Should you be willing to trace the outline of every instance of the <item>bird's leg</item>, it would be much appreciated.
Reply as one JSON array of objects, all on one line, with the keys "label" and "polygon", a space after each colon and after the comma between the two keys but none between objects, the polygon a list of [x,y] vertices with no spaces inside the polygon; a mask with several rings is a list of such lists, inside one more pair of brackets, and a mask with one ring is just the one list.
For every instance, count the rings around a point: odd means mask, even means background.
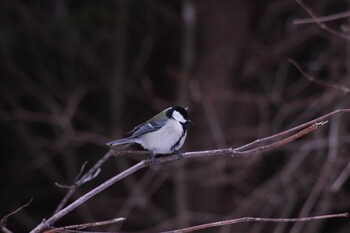
[{"label": "bird's leg", "polygon": [[157,161],[154,153],[152,152],[151,151],[151,157],[150,155],[151,162],[151,164],[154,168],[157,164]]},{"label": "bird's leg", "polygon": [[183,159],[182,153],[180,151],[176,150],[174,150],[174,154],[176,154],[177,155],[179,159]]}]

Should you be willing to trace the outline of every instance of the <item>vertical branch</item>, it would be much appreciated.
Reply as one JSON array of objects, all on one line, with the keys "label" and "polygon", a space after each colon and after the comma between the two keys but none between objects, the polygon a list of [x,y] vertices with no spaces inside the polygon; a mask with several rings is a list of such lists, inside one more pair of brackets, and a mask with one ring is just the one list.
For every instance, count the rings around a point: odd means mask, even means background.
[{"label": "vertical branch", "polygon": [[[346,52],[345,55],[345,59],[346,69],[347,77],[349,77],[350,71],[350,43],[349,41],[345,41],[346,45],[345,43]],[[348,5],[348,9],[350,9],[350,0],[347,1]],[[350,22],[350,18],[347,19],[347,24],[349,24]],[[344,33],[350,33],[349,29],[347,29],[349,30]]]},{"label": "vertical branch", "polygon": [[[188,77],[192,71],[195,58],[195,36],[196,18],[196,14],[194,6],[193,0],[183,0],[182,15],[183,22],[182,33],[182,58],[181,65],[183,75],[188,78]],[[181,89],[187,89],[187,82],[182,81],[181,84]],[[181,101],[182,96],[179,96]],[[184,93],[178,93],[181,94],[186,94]]]},{"label": "vertical branch", "polygon": [[[194,57],[195,25],[195,12],[193,0],[182,0],[182,39],[181,70],[180,83],[178,91],[178,95],[177,99],[180,104],[185,106],[189,102],[188,95],[188,84],[193,66],[194,61]],[[187,173],[183,162],[177,164],[177,171],[175,177],[175,203],[179,226],[188,226],[188,206],[187,196],[188,191],[186,182]]]},{"label": "vertical branch", "polygon": [[127,0],[116,0],[116,12],[118,15],[118,20],[116,28],[116,37],[117,43],[115,53],[115,64],[111,79],[111,87],[110,91],[111,101],[111,128],[115,130],[115,134],[121,134],[121,125],[115,122],[122,122],[122,115],[124,96],[125,92],[123,90],[124,86],[125,72],[126,62],[125,53],[127,45],[127,27],[128,19]]}]

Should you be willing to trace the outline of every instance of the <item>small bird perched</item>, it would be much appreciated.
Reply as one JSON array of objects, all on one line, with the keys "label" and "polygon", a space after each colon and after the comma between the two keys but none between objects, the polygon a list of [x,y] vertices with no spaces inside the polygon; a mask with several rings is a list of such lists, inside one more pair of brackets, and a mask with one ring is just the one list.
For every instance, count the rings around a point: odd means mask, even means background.
[{"label": "small bird perched", "polygon": [[174,106],[176,107],[171,107],[164,110],[147,121],[137,126],[131,131],[128,133],[132,134],[129,137],[116,140],[106,143],[106,145],[113,147],[117,145],[125,144],[130,143],[135,143],[139,144],[144,148],[151,152],[152,165],[155,165],[156,163],[155,155],[160,154],[170,154],[175,153],[181,160],[182,154],[178,150],[182,147],[187,135],[187,130],[186,128],[188,123],[193,123],[188,118],[187,108],[185,108],[178,106]]}]

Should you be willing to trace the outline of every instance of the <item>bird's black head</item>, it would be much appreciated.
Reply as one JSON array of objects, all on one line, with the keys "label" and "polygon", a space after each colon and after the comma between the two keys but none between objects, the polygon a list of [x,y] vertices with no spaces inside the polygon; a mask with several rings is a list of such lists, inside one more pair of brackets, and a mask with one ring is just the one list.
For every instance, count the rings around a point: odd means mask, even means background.
[{"label": "bird's black head", "polygon": [[190,122],[191,122],[188,118],[188,114],[185,108],[178,106],[174,106],[176,107],[170,107],[166,112],[167,117],[174,119],[178,121],[183,124]]}]

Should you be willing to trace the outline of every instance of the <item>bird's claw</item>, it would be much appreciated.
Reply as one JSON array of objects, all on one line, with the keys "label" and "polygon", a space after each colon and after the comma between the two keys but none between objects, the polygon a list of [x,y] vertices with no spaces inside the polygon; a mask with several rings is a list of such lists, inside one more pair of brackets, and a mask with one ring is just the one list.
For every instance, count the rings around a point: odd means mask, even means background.
[{"label": "bird's claw", "polygon": [[178,157],[179,159],[183,159],[183,156],[181,152],[176,150],[174,152]]},{"label": "bird's claw", "polygon": [[157,165],[157,161],[155,156],[152,152],[151,157],[151,163],[152,167],[155,167]]}]

